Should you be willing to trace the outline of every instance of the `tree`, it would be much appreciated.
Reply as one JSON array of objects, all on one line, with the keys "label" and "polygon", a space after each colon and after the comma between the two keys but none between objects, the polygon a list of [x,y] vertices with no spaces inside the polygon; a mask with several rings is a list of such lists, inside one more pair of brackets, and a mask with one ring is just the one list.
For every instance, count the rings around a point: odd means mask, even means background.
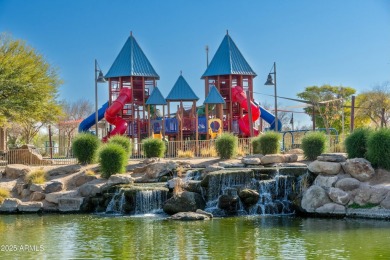
[{"label": "tree", "polygon": [[93,105],[89,100],[81,99],[74,102],[61,101],[61,105],[64,113],[59,119],[58,129],[66,138],[67,142],[65,146],[69,148],[71,145],[72,139],[80,122],[81,119],[83,119],[92,113],[93,109]]},{"label": "tree", "polygon": [[37,134],[43,125],[55,121],[58,116],[61,112],[60,106],[56,100],[59,86],[61,83],[56,71],[44,60],[43,56],[23,41],[13,39],[8,35],[4,34],[0,34],[0,127],[9,122],[19,123],[23,129],[25,142],[30,142],[33,136]]},{"label": "tree", "polygon": [[[297,96],[302,99],[306,100],[311,105],[304,109],[308,115],[312,116],[313,112],[313,108],[316,115],[315,120],[316,125],[320,128],[326,128],[328,135],[329,133],[329,128],[333,127],[340,132],[342,131],[342,116],[344,112],[344,118],[347,119],[346,112],[343,107],[344,104],[349,101],[351,97],[356,91],[356,90],[350,87],[336,86],[324,85],[320,87],[314,86],[306,87],[304,92],[298,93]],[[344,126],[348,121],[349,120],[344,120]]]},{"label": "tree", "polygon": [[356,120],[366,120],[364,121],[370,123],[376,128],[383,127],[387,127],[390,121],[390,82],[387,82],[379,86],[374,87],[371,91],[367,91],[360,94],[356,97]]},{"label": "tree", "polygon": [[[278,119],[282,124],[282,131],[289,130],[291,129],[290,125],[291,117],[291,113],[286,112],[284,111],[280,111],[278,110],[277,116],[278,114]],[[269,111],[271,111],[273,110],[273,106],[266,102],[263,102],[261,105],[263,108]],[[279,102],[277,107],[281,107],[282,106]]]}]

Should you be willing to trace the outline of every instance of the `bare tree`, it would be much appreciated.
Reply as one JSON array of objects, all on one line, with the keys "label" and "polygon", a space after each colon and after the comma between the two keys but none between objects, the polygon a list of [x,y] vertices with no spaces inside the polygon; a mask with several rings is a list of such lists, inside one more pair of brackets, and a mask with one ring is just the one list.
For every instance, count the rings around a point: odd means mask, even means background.
[{"label": "bare tree", "polygon": [[[280,120],[282,124],[282,130],[289,130],[292,129],[288,126],[290,126],[291,117],[291,113],[284,111],[279,111],[278,109],[278,120]],[[263,108],[269,111],[273,111],[273,106],[266,102],[263,102],[261,105]],[[283,105],[279,103],[278,102],[278,107],[280,107]]]}]

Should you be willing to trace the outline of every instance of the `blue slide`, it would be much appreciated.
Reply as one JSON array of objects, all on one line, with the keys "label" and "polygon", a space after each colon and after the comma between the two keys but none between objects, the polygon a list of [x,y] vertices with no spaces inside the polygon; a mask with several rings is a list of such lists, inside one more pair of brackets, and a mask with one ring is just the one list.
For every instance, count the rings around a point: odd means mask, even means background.
[{"label": "blue slide", "polygon": [[[260,117],[268,123],[270,124],[270,130],[274,130],[275,128],[275,116],[268,111],[263,108],[264,107],[259,106],[260,113]],[[281,131],[282,127],[282,124],[280,120],[278,118],[278,131]]]},{"label": "blue slide", "polygon": [[[86,131],[94,125],[95,125],[95,112],[93,113],[82,121],[79,126],[78,131],[79,132],[84,132]],[[99,121],[104,118],[105,111],[106,111],[109,105],[107,101],[98,111],[98,121]]]}]

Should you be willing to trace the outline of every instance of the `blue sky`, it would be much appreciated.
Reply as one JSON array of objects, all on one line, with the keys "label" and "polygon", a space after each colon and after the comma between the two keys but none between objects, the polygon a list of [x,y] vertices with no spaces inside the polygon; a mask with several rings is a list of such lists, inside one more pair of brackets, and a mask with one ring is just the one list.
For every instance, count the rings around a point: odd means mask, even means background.
[{"label": "blue sky", "polygon": [[[199,104],[204,101],[204,83],[200,78],[206,68],[205,45],[209,46],[211,59],[225,35],[227,30],[257,75],[253,84],[256,92],[273,95],[273,86],[263,86],[274,60],[277,66],[278,95],[293,98],[307,86],[328,84],[354,87],[358,93],[390,80],[390,0],[329,0],[317,1],[305,0],[287,1],[277,0],[273,1],[255,0],[235,1],[231,0],[209,1],[147,0],[143,1],[127,0],[82,0],[36,0],[32,1],[12,0],[0,0],[0,31],[11,33],[14,38],[22,39],[42,53],[49,62],[58,69],[64,83],[60,90],[60,98],[70,100],[86,98],[94,102],[94,59],[97,59],[104,74],[108,71],[131,31],[160,77],[158,86],[165,97],[182,71],[184,77],[200,98]],[[99,106],[108,99],[108,85],[99,85]],[[298,114],[293,116],[300,125],[310,124],[309,116]],[[255,100],[273,105],[273,98],[256,93]],[[279,108],[294,106],[299,103],[279,99]],[[289,109],[297,112],[302,109]]]}]

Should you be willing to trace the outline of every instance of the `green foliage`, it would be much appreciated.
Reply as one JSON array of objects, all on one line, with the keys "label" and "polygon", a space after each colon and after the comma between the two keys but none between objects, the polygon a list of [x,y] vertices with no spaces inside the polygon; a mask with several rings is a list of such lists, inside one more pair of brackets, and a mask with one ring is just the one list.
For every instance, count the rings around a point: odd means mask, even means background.
[{"label": "green foliage", "polygon": [[97,152],[98,149],[100,145],[100,141],[96,136],[89,133],[80,133],[73,139],[72,146],[74,156],[78,159],[79,163],[84,164],[89,164],[94,162],[96,158]]},{"label": "green foliage", "polygon": [[354,204],[348,205],[348,208],[357,209],[367,209],[372,208],[377,206],[377,204],[368,203],[364,205],[360,205],[356,203],[352,203]]},{"label": "green foliage", "polygon": [[367,140],[369,135],[372,131],[368,128],[358,128],[345,139],[345,147],[349,158],[366,158],[367,148]]},{"label": "green foliage", "polygon": [[114,143],[118,144],[122,146],[126,152],[128,156],[130,156],[132,151],[131,150],[132,148],[131,143],[129,138],[124,136],[119,135],[115,135],[115,136],[110,137],[108,141],[110,143]]},{"label": "green foliage", "polygon": [[4,34],[0,34],[0,86],[1,90],[0,109],[0,122],[10,121],[20,123],[26,132],[27,137],[31,139],[31,134],[36,134],[35,126],[38,122],[45,123],[54,122],[59,114],[61,113],[61,109],[56,99],[58,94],[58,89],[61,83],[57,73],[44,58],[44,57],[31,47],[21,40],[14,40],[8,35]]},{"label": "green foliage", "polygon": [[163,140],[154,138],[149,138],[142,140],[142,147],[144,154],[147,158],[158,157],[162,158],[164,156],[166,148],[165,142]]},{"label": "green foliage", "polygon": [[229,159],[235,156],[237,152],[238,144],[238,138],[232,134],[230,133],[224,133],[218,137],[217,138],[215,142],[215,144],[217,152],[221,159]]},{"label": "green foliage", "polygon": [[29,184],[42,184],[46,182],[46,173],[43,169],[40,169],[33,171],[29,173],[25,176],[25,182]]},{"label": "green foliage", "polygon": [[0,188],[0,204],[2,204],[5,199],[10,197],[10,191],[4,188]]},{"label": "green foliage", "polygon": [[321,132],[312,132],[307,134],[302,138],[302,142],[301,147],[303,149],[304,153],[306,159],[311,160],[316,160],[318,156],[325,152],[326,148],[327,139],[325,134]]},{"label": "green foliage", "polygon": [[368,136],[367,143],[367,159],[371,162],[374,167],[380,167],[385,169],[390,170],[390,129],[386,128],[382,128],[373,132]]},{"label": "green foliage", "polygon": [[108,143],[101,148],[99,152],[99,160],[101,171],[101,176],[105,178],[109,178],[112,174],[121,173],[125,172],[125,168],[127,164],[128,160],[126,152],[122,146],[116,143]]},{"label": "green foliage", "polygon": [[280,143],[281,137],[279,133],[273,131],[269,131],[257,137],[252,140],[253,150],[254,154],[259,153],[264,155],[269,154],[275,154],[279,153],[280,149]]}]

